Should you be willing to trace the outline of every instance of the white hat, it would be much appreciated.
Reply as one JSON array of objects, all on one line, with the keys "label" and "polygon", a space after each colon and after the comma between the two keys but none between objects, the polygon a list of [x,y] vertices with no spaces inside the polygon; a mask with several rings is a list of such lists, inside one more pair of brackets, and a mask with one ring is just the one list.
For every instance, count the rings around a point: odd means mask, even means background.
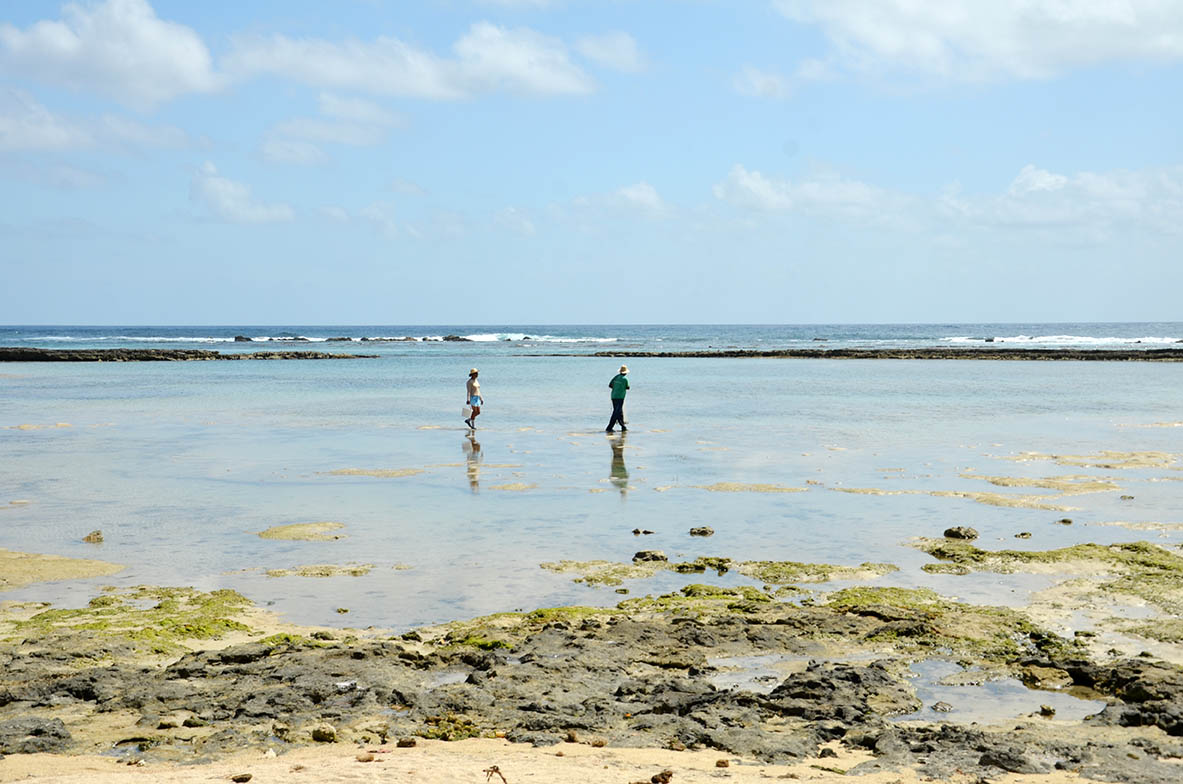
[{"label": "white hat", "polygon": [[622,374],[627,374],[628,370],[627,365],[622,365],[620,368],[619,372]]},{"label": "white hat", "polygon": [[478,369],[476,368],[471,368],[469,374],[470,376],[479,374],[478,373]]}]

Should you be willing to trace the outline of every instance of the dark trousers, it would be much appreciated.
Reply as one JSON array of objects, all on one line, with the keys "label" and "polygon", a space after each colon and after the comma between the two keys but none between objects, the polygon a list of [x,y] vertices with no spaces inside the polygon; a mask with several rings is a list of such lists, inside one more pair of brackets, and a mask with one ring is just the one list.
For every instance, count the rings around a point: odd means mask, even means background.
[{"label": "dark trousers", "polygon": [[611,431],[615,426],[618,422],[622,430],[626,430],[623,413],[623,409],[624,399],[612,399],[613,411],[610,420],[606,429]]}]

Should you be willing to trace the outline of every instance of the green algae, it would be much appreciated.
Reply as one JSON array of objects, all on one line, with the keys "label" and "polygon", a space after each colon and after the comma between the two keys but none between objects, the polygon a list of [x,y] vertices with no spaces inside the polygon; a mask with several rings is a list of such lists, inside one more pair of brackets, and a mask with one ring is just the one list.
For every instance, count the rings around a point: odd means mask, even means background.
[{"label": "green algae", "polygon": [[266,576],[272,578],[296,576],[301,577],[314,577],[319,578],[345,576],[366,576],[373,568],[373,564],[338,565],[326,564],[314,564],[294,567],[290,569],[270,569],[265,572]]},{"label": "green algae", "polygon": [[675,592],[654,596],[637,597],[620,602],[617,606],[623,612],[674,612],[696,614],[725,611],[741,614],[751,614],[774,602],[772,596],[751,586],[724,587],[692,583]]},{"label": "green algae", "polygon": [[411,633],[414,638],[403,635],[403,639],[427,640],[434,645],[446,647],[469,646],[484,650],[492,650],[502,648],[511,649],[529,635],[552,623],[568,624],[581,622],[589,618],[606,617],[617,611],[610,608],[601,608],[581,606],[565,606],[539,609],[526,613],[520,612],[502,612],[465,621],[457,621]]},{"label": "green algae", "polygon": [[866,639],[890,644],[903,651],[950,654],[1010,663],[1024,653],[1040,652],[1062,656],[1083,651],[1079,644],[1043,630],[1022,614],[1009,608],[971,605],[949,600],[930,590],[892,587],[851,587],[830,594],[824,606],[841,612],[878,617],[888,621],[882,630]]},{"label": "green algae", "polygon": [[713,599],[728,598],[740,598],[750,601],[762,602],[772,602],[772,597],[756,588],[749,586],[723,587],[706,584],[692,584],[683,587],[680,591],[681,595],[691,599],[702,598]]},{"label": "green algae", "polygon": [[540,567],[549,571],[564,573],[576,573],[580,575],[572,581],[593,586],[619,586],[626,579],[639,579],[651,577],[668,566],[665,562],[623,563],[602,560],[578,561],[562,560],[564,561],[541,563]]},{"label": "green algae", "polygon": [[996,486],[1009,487],[1032,487],[1059,491],[1062,495],[1072,495],[1120,490],[1120,486],[1110,479],[1085,475],[1068,475],[1036,478],[993,476],[971,473],[963,473],[959,476],[968,479],[980,479]]},{"label": "green algae", "polygon": [[972,570],[968,567],[961,564],[949,563],[932,563],[921,566],[922,571],[932,574],[945,574],[962,575],[969,574]]},{"label": "green algae", "polygon": [[713,492],[747,492],[770,493],[791,493],[806,492],[808,488],[800,487],[791,487],[774,484],[726,482],[718,482],[711,485],[697,485],[693,487]]},{"label": "green algae", "polygon": [[24,620],[12,621],[8,640],[34,639],[43,640],[63,634],[83,632],[96,641],[112,643],[127,643],[139,651],[155,655],[173,655],[190,649],[183,642],[193,640],[216,640],[232,633],[250,633],[250,628],[234,618],[252,606],[250,601],[237,592],[226,589],[204,592],[189,588],[139,586],[131,589],[108,592],[91,600],[86,607],[74,609],[47,609]]},{"label": "green algae", "polygon": [[1048,551],[982,550],[966,542],[947,539],[919,539],[915,546],[939,560],[978,570],[1005,573],[1033,570],[1048,565],[1086,564],[1099,571],[1114,573],[1114,578],[1098,586],[1101,591],[1137,597],[1169,613],[1177,615],[1183,613],[1183,558],[1157,545],[1143,541],[1105,545],[1085,543]]},{"label": "green algae", "polygon": [[561,561],[540,564],[541,568],[556,572],[577,573],[573,581],[591,586],[619,586],[624,580],[649,578],[664,570],[687,574],[704,573],[709,570],[721,576],[732,570],[770,585],[784,585],[802,582],[824,582],[834,580],[862,580],[873,579],[898,570],[895,565],[883,563],[863,563],[854,567],[830,564],[813,564],[788,561],[734,561],[727,557],[703,556],[691,561],[678,562],[652,561],[625,563],[599,560],[591,561]]},{"label": "green algae", "polygon": [[509,649],[513,647],[511,644],[502,640],[475,635],[468,635],[461,639],[455,640],[453,644],[472,647],[487,651],[499,649]]},{"label": "green algae", "polygon": [[256,534],[261,538],[266,539],[300,541],[330,541],[342,539],[345,535],[330,533],[345,527],[343,523],[322,521],[323,522],[299,523],[273,526]]},{"label": "green algae", "polygon": [[419,737],[449,741],[454,741],[483,736],[483,732],[476,724],[466,717],[449,713],[441,716],[430,716],[425,719],[425,726],[416,733]]},{"label": "green algae", "polygon": [[106,576],[116,573],[126,568],[122,565],[97,560],[72,558],[54,555],[18,552],[0,548],[0,591],[22,587],[32,583]]},{"label": "green algae", "polygon": [[1102,450],[1096,453],[1085,455],[1064,455],[1033,452],[1023,452],[1018,455],[1006,459],[1023,462],[1034,461],[1052,461],[1060,465],[1097,468],[1109,470],[1120,469],[1158,468],[1171,466],[1176,460],[1176,456],[1169,453],[1153,451],[1127,452],[1108,450]]},{"label": "green algae", "polygon": [[1178,644],[1183,643],[1183,619],[1173,618],[1161,618],[1151,623],[1135,624],[1124,627],[1123,631],[1160,642]]},{"label": "green algae", "polygon": [[1045,503],[1050,499],[1054,499],[1060,497],[1053,495],[1010,495],[987,492],[959,491],[930,491],[929,495],[936,497],[943,497],[962,498],[984,504],[998,507],[1034,509],[1052,511],[1073,511],[1076,507]]},{"label": "green algae", "polygon": [[262,644],[272,647],[288,646],[293,647],[322,647],[322,642],[302,635],[289,633],[277,633],[263,638],[258,641]]},{"label": "green algae", "polygon": [[734,564],[736,571],[767,584],[780,585],[804,582],[822,582],[845,579],[872,579],[899,570],[893,564],[865,562],[856,567],[851,567],[828,564],[815,564],[786,561],[747,561]]},{"label": "green algae", "polygon": [[705,556],[690,562],[681,562],[672,564],[669,568],[680,573],[703,573],[708,570],[714,570],[719,577],[725,574],[733,567],[734,563],[730,558]]},{"label": "green algae", "polygon": [[528,625],[539,627],[554,622],[568,622],[580,620],[591,617],[605,615],[611,613],[611,609],[580,606],[561,606],[563,607],[537,609],[521,616]]}]

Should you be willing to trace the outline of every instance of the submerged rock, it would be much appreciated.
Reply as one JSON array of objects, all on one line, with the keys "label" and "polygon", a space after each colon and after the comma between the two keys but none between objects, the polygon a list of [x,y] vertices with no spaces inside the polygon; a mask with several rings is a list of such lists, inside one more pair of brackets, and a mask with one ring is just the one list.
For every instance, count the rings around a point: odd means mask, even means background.
[{"label": "submerged rock", "polygon": [[661,550],[643,550],[635,553],[632,559],[635,562],[660,562],[668,561],[668,557]]}]

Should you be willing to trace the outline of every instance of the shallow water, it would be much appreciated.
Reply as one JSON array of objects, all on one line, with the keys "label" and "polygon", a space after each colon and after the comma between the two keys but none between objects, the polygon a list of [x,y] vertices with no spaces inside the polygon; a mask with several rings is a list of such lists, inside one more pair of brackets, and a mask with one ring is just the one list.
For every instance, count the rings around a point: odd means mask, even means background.
[{"label": "shallow water", "polygon": [[[1007,459],[1026,452],[1081,456],[1103,450],[1180,452],[1180,428],[1150,426],[1183,421],[1183,367],[1178,364],[674,359],[631,361],[628,436],[609,438],[601,431],[610,412],[606,387],[617,359],[524,357],[516,349],[435,345],[439,351],[393,352],[373,361],[5,364],[0,376],[0,548],[112,560],[128,567],[113,578],[29,586],[3,595],[80,605],[102,585],[173,584],[232,588],[300,623],[401,628],[499,611],[578,603],[608,605],[623,598],[610,587],[587,587],[537,565],[562,559],[627,561],[639,549],[660,549],[676,560],[704,555],[846,564],[885,560],[901,567],[876,584],[928,587],[974,603],[1019,604],[1051,578],[1035,575],[929,575],[919,568],[931,559],[904,544],[911,536],[938,536],[949,525],[969,525],[981,532],[981,547],[1043,549],[1085,541],[1183,542],[1183,530],[1134,531],[1093,522],[1183,523],[1183,463],[1136,469],[1087,468]],[[965,473],[1013,477],[1114,476],[1121,490],[1051,500],[1074,511],[998,507],[931,491],[1050,495],[1039,488],[997,487]],[[340,521],[346,538],[328,542],[263,540],[256,533],[277,524]],[[459,419],[467,368],[479,362],[486,405],[472,439]],[[626,585],[632,595],[676,589],[689,582],[744,583],[746,577],[665,573]],[[308,564],[363,564],[375,567],[362,577],[267,577],[263,570]],[[724,482],[806,488],[796,493],[716,492],[702,488]],[[889,495],[837,492],[837,487],[909,492]],[[715,529],[711,538],[691,538],[687,530],[703,524]],[[80,541],[94,528],[105,534],[100,546]],[[333,474],[343,468],[390,475]],[[656,532],[635,538],[634,527]]]},{"label": "shallow water", "polygon": [[[955,663],[937,660],[912,663],[911,670],[915,677],[911,684],[923,706],[914,713],[895,717],[895,721],[921,720],[959,723],[972,721],[992,723],[1038,715],[1042,706],[1052,707],[1056,720],[1078,721],[1101,711],[1106,705],[1106,700],[1081,698],[1062,691],[1044,691],[1029,689],[1016,678],[996,678],[972,685],[947,685],[941,679],[962,673],[962,668]],[[935,710],[933,706],[943,702],[942,710]]]}]

